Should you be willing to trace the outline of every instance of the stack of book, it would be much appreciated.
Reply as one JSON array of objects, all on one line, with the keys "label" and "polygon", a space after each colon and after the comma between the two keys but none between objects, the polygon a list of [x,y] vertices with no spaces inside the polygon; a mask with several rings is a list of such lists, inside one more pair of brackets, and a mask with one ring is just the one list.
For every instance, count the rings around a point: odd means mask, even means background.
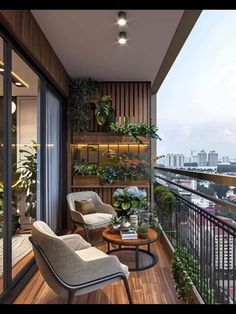
[{"label": "stack of book", "polygon": [[123,240],[132,239],[137,239],[138,237],[137,232],[133,229],[129,229],[131,230],[120,230],[121,239]]}]

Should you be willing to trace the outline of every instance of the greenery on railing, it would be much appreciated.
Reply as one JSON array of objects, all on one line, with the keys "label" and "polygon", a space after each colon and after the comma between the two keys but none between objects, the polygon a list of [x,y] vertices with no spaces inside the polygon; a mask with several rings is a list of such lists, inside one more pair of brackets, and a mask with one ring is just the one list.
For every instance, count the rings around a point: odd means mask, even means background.
[{"label": "greenery on railing", "polygon": [[150,124],[140,123],[136,124],[126,123],[122,125],[116,122],[117,123],[111,123],[110,127],[112,132],[117,133],[124,135],[127,135],[134,139],[134,141],[138,143],[139,144],[143,144],[142,140],[138,137],[140,136],[144,136],[156,139],[161,140],[157,133],[158,129],[154,124]]},{"label": "greenery on railing", "polygon": [[159,185],[155,187],[156,198],[158,203],[158,205],[162,208],[160,208],[164,215],[172,216],[174,208],[174,203],[176,202],[176,198],[174,194],[171,192],[169,188],[161,185]]},{"label": "greenery on railing", "polygon": [[178,297],[182,299],[185,303],[189,301],[190,296],[190,292],[193,285],[193,283],[197,281],[198,271],[200,268],[199,264],[197,262],[193,257],[188,251],[186,247],[179,246],[175,251],[173,255],[172,266],[172,270],[171,272],[176,284],[176,291],[178,295]]}]

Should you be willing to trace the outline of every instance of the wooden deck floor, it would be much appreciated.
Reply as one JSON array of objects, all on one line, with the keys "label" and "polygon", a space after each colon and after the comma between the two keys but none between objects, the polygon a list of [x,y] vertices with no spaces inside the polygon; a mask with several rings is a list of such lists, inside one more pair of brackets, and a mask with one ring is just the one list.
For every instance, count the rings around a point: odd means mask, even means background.
[{"label": "wooden deck floor", "polygon": [[[153,267],[143,271],[137,272],[130,272],[129,282],[134,304],[175,304],[180,303],[176,296],[173,279],[171,277],[170,268],[170,264],[160,241],[151,244],[151,251],[158,256],[158,263]],[[47,285],[39,272],[37,272],[14,302],[16,304],[62,304],[66,303],[66,300],[57,296]],[[80,304],[127,304],[128,301],[122,280],[93,292],[76,297],[75,303]],[[106,251],[107,247],[104,242],[101,242],[95,246],[104,251]]]}]

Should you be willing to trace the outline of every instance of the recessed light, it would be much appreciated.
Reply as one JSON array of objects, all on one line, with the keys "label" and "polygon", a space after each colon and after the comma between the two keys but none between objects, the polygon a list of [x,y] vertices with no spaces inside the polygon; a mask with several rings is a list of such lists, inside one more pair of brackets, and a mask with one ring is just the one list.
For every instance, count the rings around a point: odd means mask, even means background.
[{"label": "recessed light", "polygon": [[120,13],[119,11],[118,18],[118,23],[121,27],[122,26],[126,25],[127,21],[126,20],[126,13],[122,11]]},{"label": "recessed light", "polygon": [[[29,85],[14,72],[12,70],[11,75],[12,83],[19,87],[24,87],[29,88]],[[0,62],[0,74],[3,75],[4,69],[4,64],[1,60]]]},{"label": "recessed light", "polygon": [[127,40],[126,37],[126,33],[125,32],[121,32],[120,31],[119,36],[118,42],[122,45],[126,44]]}]

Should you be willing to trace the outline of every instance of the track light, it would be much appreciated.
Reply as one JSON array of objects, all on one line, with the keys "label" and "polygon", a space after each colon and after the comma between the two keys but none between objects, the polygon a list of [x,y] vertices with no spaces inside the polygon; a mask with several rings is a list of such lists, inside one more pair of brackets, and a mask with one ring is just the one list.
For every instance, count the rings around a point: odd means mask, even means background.
[{"label": "track light", "polygon": [[127,21],[126,20],[126,13],[122,11],[121,10],[118,14],[118,23],[120,26],[124,26],[125,25]]},{"label": "track light", "polygon": [[119,36],[118,42],[122,45],[126,44],[127,41],[126,36],[126,32],[121,32],[120,31]]}]

